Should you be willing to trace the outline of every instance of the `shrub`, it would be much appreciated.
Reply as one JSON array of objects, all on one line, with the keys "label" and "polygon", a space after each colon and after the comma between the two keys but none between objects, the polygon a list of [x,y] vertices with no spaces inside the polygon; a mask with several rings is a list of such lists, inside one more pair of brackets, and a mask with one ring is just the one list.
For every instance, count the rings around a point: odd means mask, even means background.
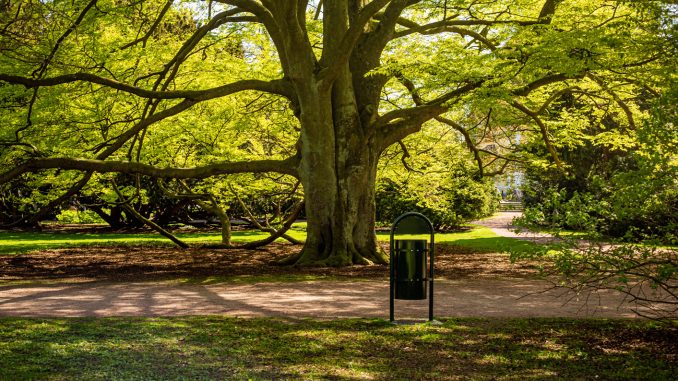
[{"label": "shrub", "polygon": [[478,181],[473,179],[469,176],[459,178],[449,179],[448,184],[431,184],[427,186],[413,182],[407,182],[397,183],[388,179],[377,184],[376,195],[377,221],[381,224],[388,225],[403,213],[412,211],[421,213],[429,218],[437,230],[441,230],[458,228],[464,222],[493,214],[498,206],[499,196],[492,182],[486,179]]},{"label": "shrub", "polygon": [[98,224],[105,223],[100,216],[93,211],[89,210],[80,211],[67,209],[62,211],[57,215],[57,219],[60,223],[67,224]]}]

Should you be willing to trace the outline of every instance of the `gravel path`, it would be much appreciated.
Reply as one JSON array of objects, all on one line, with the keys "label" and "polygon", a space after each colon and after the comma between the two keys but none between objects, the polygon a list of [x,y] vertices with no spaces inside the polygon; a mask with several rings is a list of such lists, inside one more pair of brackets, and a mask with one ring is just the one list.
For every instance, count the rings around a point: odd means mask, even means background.
[{"label": "gravel path", "polygon": [[[388,282],[382,281],[315,281],[307,282],[198,285],[181,285],[153,282],[113,283],[107,282],[69,283],[50,285],[0,286],[0,316],[30,317],[143,316],[217,315],[248,317],[273,316],[325,318],[370,317],[388,318]],[[442,280],[435,282],[434,315],[449,317],[582,317],[630,318],[635,316],[630,306],[616,293],[607,292],[595,295],[588,299],[578,299],[562,290],[548,290],[549,284],[543,281],[520,279],[463,279],[458,281]],[[395,302],[397,319],[427,317],[427,301],[398,301]]]},{"label": "gravel path", "polygon": [[[73,278],[50,284],[27,283],[22,285],[0,282],[0,316],[27,317],[73,317],[223,315],[246,317],[283,316],[298,318],[311,318],[388,317],[389,283],[382,279],[359,281],[325,281],[269,283],[178,284],[171,281],[123,281],[77,280]],[[552,289],[550,283],[524,275],[508,277],[481,270],[484,264],[493,268],[503,264],[492,262],[487,255],[480,263],[476,257],[463,260],[476,268],[476,272],[450,272],[448,279],[436,280],[434,314],[441,317],[559,317],[582,318],[586,317],[627,318],[636,317],[632,305],[626,303],[621,294],[610,291],[602,291],[595,295],[578,296],[561,289]],[[488,227],[501,236],[537,241],[554,239],[550,235],[529,232],[517,234],[511,226],[512,219],[521,213],[503,212],[494,218],[473,222]],[[396,319],[427,317],[428,301],[396,301]]]}]

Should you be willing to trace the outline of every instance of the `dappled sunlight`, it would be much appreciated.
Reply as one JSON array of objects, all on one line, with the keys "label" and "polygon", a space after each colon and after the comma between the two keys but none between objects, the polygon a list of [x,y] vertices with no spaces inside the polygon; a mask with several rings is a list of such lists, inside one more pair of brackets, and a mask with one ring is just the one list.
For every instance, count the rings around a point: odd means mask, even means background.
[{"label": "dappled sunlight", "polygon": [[205,379],[324,379],[331,378],[351,380],[492,378],[501,379],[527,379],[560,378],[591,378],[591,368],[604,379],[624,377],[665,378],[671,374],[671,355],[677,332],[625,321],[565,321],[561,319],[524,320],[520,319],[466,319],[445,321],[442,326],[420,325],[394,326],[383,320],[350,319],[329,321],[270,319],[239,319],[220,316],[213,317],[70,319],[0,319],[0,368],[14,379],[21,379],[25,375],[47,375],[42,362],[50,361],[50,372],[64,378],[123,378],[155,379],[158,375],[172,374],[174,378]]},{"label": "dappled sunlight", "polygon": [[[223,315],[247,317],[275,316],[332,318],[365,317],[387,318],[388,314],[388,281],[364,281],[358,282],[325,280],[325,281],[200,284],[169,284],[153,282],[108,283],[104,282],[59,283],[54,285],[24,285],[0,287],[0,316],[143,316],[188,315]],[[571,300],[567,304],[561,290],[550,290],[548,282],[486,279],[435,282],[434,316],[449,317],[622,317],[631,318],[636,316],[634,310],[637,306],[626,303],[619,295],[611,291],[600,295],[596,305],[589,305],[587,299]],[[396,300],[396,320],[422,319],[427,316],[428,301],[412,301]]]}]

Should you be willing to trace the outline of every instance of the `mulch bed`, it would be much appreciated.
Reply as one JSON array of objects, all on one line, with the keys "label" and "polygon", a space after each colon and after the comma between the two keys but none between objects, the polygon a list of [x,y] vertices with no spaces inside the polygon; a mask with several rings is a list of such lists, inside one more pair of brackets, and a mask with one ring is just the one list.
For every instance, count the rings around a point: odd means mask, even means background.
[{"label": "mulch bed", "polygon": [[[388,279],[389,269],[384,265],[354,266],[342,268],[278,266],[276,262],[300,250],[301,246],[275,243],[263,248],[254,250],[193,248],[185,250],[175,248],[144,246],[126,246],[88,247],[57,249],[10,256],[0,256],[0,280],[26,280],[72,278],[82,278],[106,280],[134,280],[167,279],[179,277],[193,277],[255,275],[305,275],[369,279]],[[461,247],[438,245],[436,249],[436,278],[455,279],[467,277],[532,277],[536,272],[533,265],[525,263],[511,264],[506,254],[475,253]]]}]

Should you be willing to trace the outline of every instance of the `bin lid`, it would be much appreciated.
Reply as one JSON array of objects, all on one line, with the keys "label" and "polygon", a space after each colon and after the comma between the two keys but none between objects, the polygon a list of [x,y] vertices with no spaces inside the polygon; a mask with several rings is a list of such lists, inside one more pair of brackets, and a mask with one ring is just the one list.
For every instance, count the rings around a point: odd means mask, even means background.
[{"label": "bin lid", "polygon": [[429,220],[421,214],[412,212],[404,214],[397,219],[396,220],[392,228],[392,234],[427,234],[432,233],[432,226]]}]

